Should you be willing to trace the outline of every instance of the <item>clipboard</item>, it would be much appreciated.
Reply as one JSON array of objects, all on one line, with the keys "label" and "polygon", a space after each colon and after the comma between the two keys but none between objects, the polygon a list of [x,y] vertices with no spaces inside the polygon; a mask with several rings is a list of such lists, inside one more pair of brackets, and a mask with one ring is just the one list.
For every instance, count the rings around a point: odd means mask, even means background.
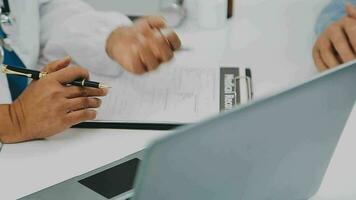
[{"label": "clipboard", "polygon": [[[219,108],[216,114],[227,111],[232,109],[236,106],[244,102],[248,101],[253,100],[254,96],[253,80],[252,75],[252,71],[250,68],[230,67],[220,67],[219,72]],[[191,124],[193,123],[188,123],[157,122],[126,121],[121,120],[119,121],[100,120],[96,121],[84,122],[71,127],[73,128],[100,129],[115,129],[138,130],[152,130],[163,131],[172,130],[182,126]]]},{"label": "clipboard", "polygon": [[79,124],[72,127],[73,128],[97,129],[116,129],[137,130],[144,130],[163,131],[173,130],[175,129],[188,124],[184,124],[162,123],[149,123],[129,122],[84,122]]}]

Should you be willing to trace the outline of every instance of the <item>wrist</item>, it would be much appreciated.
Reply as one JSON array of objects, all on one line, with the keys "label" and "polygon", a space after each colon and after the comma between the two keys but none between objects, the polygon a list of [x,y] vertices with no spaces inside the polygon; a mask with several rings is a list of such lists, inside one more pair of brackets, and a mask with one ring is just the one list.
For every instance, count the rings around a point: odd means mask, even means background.
[{"label": "wrist", "polygon": [[1,123],[0,128],[0,141],[3,143],[13,143],[22,141],[21,136],[21,130],[19,120],[19,118],[18,118],[13,104],[7,104],[5,105],[0,105],[0,119]]}]

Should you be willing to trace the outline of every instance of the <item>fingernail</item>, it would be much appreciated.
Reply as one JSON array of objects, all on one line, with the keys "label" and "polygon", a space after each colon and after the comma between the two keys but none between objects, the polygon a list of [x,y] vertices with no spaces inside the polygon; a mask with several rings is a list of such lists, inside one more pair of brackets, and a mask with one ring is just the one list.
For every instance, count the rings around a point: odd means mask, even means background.
[{"label": "fingernail", "polygon": [[101,106],[102,102],[102,100],[98,98],[97,100],[98,102],[99,108]]},{"label": "fingernail", "polygon": [[163,28],[165,29],[160,29],[160,30],[163,36],[164,35],[166,37],[175,32],[173,31],[175,30],[173,30],[169,28]]},{"label": "fingernail", "polygon": [[87,110],[88,113],[90,113],[90,119],[93,120],[96,118],[97,112],[94,110]]},{"label": "fingernail", "polygon": [[107,95],[109,90],[106,88],[101,89],[103,90],[103,96],[106,96]]},{"label": "fingernail", "polygon": [[166,25],[168,24],[168,22],[166,18],[161,16],[159,16]]},{"label": "fingernail", "polygon": [[66,56],[61,60],[64,61],[71,60],[72,59],[71,56]]}]

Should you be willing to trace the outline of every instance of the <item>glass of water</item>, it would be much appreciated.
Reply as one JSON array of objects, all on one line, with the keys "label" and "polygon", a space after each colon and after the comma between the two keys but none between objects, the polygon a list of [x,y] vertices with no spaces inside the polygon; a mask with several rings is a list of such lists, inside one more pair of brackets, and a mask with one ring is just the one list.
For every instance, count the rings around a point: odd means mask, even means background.
[{"label": "glass of water", "polygon": [[184,4],[184,0],[160,0],[160,14],[165,18],[168,23],[169,26],[172,27],[176,27],[180,25],[186,16],[186,10],[183,5]]}]

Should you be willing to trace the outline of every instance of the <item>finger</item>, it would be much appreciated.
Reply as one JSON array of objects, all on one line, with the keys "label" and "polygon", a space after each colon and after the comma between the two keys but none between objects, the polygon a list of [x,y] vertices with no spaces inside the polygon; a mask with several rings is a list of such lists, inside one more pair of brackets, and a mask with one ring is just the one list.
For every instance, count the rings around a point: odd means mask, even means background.
[{"label": "finger", "polygon": [[313,56],[315,64],[317,68],[320,72],[327,70],[328,68],[327,66],[322,59],[320,52],[317,48],[314,48],[313,52]]},{"label": "finger", "polygon": [[66,98],[70,98],[85,97],[98,97],[105,96],[108,94],[108,90],[104,88],[102,89],[93,88],[81,87],[74,86],[70,86],[66,88],[65,88],[64,92],[66,93]]},{"label": "finger", "polygon": [[75,80],[80,79],[84,79],[89,80],[89,71],[81,67],[76,66],[74,67],[68,67],[53,73],[52,73],[55,78],[61,83],[63,84],[67,84]]},{"label": "finger", "polygon": [[167,27],[167,23],[165,19],[161,16],[149,16],[145,18],[144,18],[148,23],[151,27],[151,28],[155,28],[159,29]]},{"label": "finger", "polygon": [[349,18],[347,18],[343,24],[344,30],[345,31],[348,38],[349,43],[350,43],[352,48],[355,53],[356,49],[356,20]]},{"label": "finger", "polygon": [[148,71],[147,67],[142,61],[140,55],[140,45],[136,44],[134,46],[133,44],[131,48],[132,50],[132,57],[130,61],[129,70],[134,73],[137,74],[143,74]]},{"label": "finger", "polygon": [[137,21],[134,27],[138,30],[136,31],[142,33],[146,34],[144,33],[148,33],[150,32],[152,28],[148,21],[149,20],[144,19],[142,20]]},{"label": "finger", "polygon": [[347,62],[352,60],[355,59],[355,56],[347,38],[346,34],[342,28],[340,27],[341,28],[334,29],[333,33],[329,36],[333,46],[337,52],[343,62]]},{"label": "finger", "polygon": [[69,66],[72,60],[70,56],[68,56],[64,58],[63,59],[54,61],[46,65],[42,70],[43,72],[50,73],[58,71],[64,68]]},{"label": "finger", "polygon": [[349,16],[356,19],[356,10],[355,6],[352,5],[354,4],[348,3],[347,3],[345,7],[346,12],[348,15]]},{"label": "finger", "polygon": [[138,25],[138,31],[142,33],[150,45],[155,56],[160,60],[165,61],[165,62],[170,60],[173,56],[173,50],[175,50],[175,47],[180,47],[180,39],[176,40],[175,36],[176,37],[178,38],[178,36],[171,33],[170,34],[170,39],[172,39],[172,43],[161,33],[160,29],[151,26],[148,22],[148,20],[147,20],[140,22]]},{"label": "finger", "polygon": [[148,71],[152,71],[158,68],[159,64],[159,63],[158,59],[157,59],[147,43],[144,39],[141,39],[140,56],[142,63],[146,66]]},{"label": "finger", "polygon": [[88,120],[94,120],[96,118],[96,114],[97,114],[95,110],[85,109],[82,110],[74,111],[67,114],[66,120],[67,120],[69,124],[74,125],[75,125]]},{"label": "finger", "polygon": [[176,50],[180,49],[181,47],[181,41],[177,34],[172,30],[170,29],[162,29],[160,30],[163,35],[166,39],[167,41],[170,45],[171,49],[175,51]]},{"label": "finger", "polygon": [[[147,22],[148,21],[146,21],[142,22],[138,27],[138,32],[143,33],[137,35],[137,38],[140,43],[148,43],[153,53],[160,63],[162,61],[161,54],[159,47],[156,43],[155,40],[155,33],[154,29],[151,28]],[[139,48],[140,50],[140,47]]]},{"label": "finger", "polygon": [[99,108],[101,104],[101,100],[98,98],[80,97],[79,98],[69,99],[68,102],[68,110],[71,111],[76,111],[89,108]]},{"label": "finger", "polygon": [[333,47],[330,40],[326,39],[327,38],[323,38],[321,39],[320,52],[322,59],[329,69],[336,66],[341,64],[340,63],[337,59],[333,49]]},{"label": "finger", "polygon": [[166,62],[172,59],[173,55],[173,51],[172,48],[166,38],[162,34],[159,30],[156,29],[152,32],[155,33],[151,37],[147,39],[156,57],[163,61],[164,62]]}]

